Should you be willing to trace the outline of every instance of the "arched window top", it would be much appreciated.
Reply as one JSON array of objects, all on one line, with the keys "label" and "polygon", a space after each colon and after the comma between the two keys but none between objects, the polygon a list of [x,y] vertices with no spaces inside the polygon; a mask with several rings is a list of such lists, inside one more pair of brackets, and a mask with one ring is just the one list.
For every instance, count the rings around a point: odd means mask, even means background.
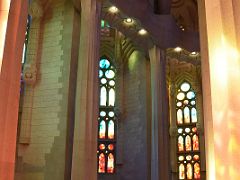
[{"label": "arched window top", "polygon": [[179,85],[176,96],[176,106],[178,114],[177,115],[177,124],[186,124],[197,123],[197,119],[196,100],[196,94],[192,87],[192,86],[189,82],[185,81]]}]

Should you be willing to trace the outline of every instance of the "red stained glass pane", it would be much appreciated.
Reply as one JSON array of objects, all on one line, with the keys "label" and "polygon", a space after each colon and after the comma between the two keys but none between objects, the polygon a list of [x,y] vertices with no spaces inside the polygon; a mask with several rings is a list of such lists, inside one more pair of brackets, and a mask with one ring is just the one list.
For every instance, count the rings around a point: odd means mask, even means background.
[{"label": "red stained glass pane", "polygon": [[100,150],[104,150],[105,149],[105,145],[104,144],[100,144],[99,147]]},{"label": "red stained glass pane", "polygon": [[108,173],[113,173],[114,171],[114,157],[112,153],[111,152],[108,156],[107,170]]},{"label": "red stained glass pane", "polygon": [[109,144],[108,147],[109,150],[113,150],[114,149],[114,145],[113,144]]},{"label": "red stained glass pane", "polygon": [[197,135],[194,135],[192,139],[193,139],[193,150],[199,150],[199,139]]},{"label": "red stained glass pane", "polygon": [[193,129],[192,127],[192,132],[196,133],[197,132],[197,128],[195,126]]},{"label": "red stained glass pane", "polygon": [[200,167],[199,163],[195,163],[194,166],[194,178],[196,179],[200,179]]},{"label": "red stained glass pane", "polygon": [[102,152],[99,156],[99,163],[98,172],[101,173],[105,173],[105,157],[103,153]]},{"label": "red stained glass pane", "polygon": [[199,155],[194,155],[193,159],[196,161],[199,160]]}]

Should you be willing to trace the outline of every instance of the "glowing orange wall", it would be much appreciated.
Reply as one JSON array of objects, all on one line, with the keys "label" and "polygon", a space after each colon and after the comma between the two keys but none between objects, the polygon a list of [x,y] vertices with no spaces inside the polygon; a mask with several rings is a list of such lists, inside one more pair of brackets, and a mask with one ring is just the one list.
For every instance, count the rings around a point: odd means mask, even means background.
[{"label": "glowing orange wall", "polygon": [[239,0],[226,1],[226,0],[206,0],[204,1],[199,1],[200,29],[201,43],[202,67],[202,74],[204,110],[205,127],[206,149],[207,175],[207,180],[235,180],[240,179],[240,150],[240,95],[240,52],[239,46],[240,22],[238,16],[239,16],[240,8]]},{"label": "glowing orange wall", "polygon": [[[20,91],[20,85],[21,63],[23,46],[25,38],[26,25],[27,19],[27,0],[11,0],[9,12],[9,1],[1,1],[0,6],[1,14],[0,18],[1,22],[1,28],[3,23],[5,25],[1,32],[4,31],[4,35],[0,33],[1,39],[1,57],[0,61],[1,65],[0,78],[0,180],[13,180],[14,178],[15,163],[16,143],[17,132],[18,116],[19,99]],[[6,23],[7,25],[7,31],[6,28]]]},{"label": "glowing orange wall", "polygon": [[1,0],[0,3],[0,71],[1,73],[1,68],[3,55],[3,51],[5,42],[5,37],[6,33],[7,23],[9,11],[10,4],[10,0]]}]

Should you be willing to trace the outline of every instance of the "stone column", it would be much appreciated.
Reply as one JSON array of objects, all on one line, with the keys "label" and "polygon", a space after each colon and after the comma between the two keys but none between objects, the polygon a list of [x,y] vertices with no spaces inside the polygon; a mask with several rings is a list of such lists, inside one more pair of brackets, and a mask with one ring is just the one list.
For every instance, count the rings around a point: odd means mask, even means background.
[{"label": "stone column", "polygon": [[32,21],[30,25],[29,38],[30,39],[28,43],[27,60],[24,66],[23,77],[26,87],[25,85],[25,90],[24,94],[21,123],[20,134],[19,139],[19,143],[26,144],[30,144],[31,130],[32,113],[34,94],[34,87],[36,82],[37,70],[37,64],[39,57],[38,57],[40,34],[40,28],[41,20],[43,13],[43,9],[38,0],[33,0],[30,5],[29,10],[29,12],[32,18]]},{"label": "stone column", "polygon": [[21,65],[23,46],[25,38],[26,25],[27,21],[27,1],[11,0],[10,10],[9,12],[5,42],[5,47],[3,53],[3,58],[0,76],[0,141],[0,179],[5,180],[13,180],[14,178],[15,158],[18,117],[19,98],[20,92],[20,83]]},{"label": "stone column", "polygon": [[10,0],[2,0],[0,3],[0,71],[1,73],[1,68],[3,57],[3,53],[5,42],[5,38],[7,26],[9,10],[10,4]]},{"label": "stone column", "polygon": [[239,18],[240,6],[238,0],[224,1],[226,0],[213,0],[211,1],[205,0],[203,1],[198,1],[201,45],[202,73],[203,97],[205,138],[207,179],[210,180],[233,180],[240,179],[239,168],[240,170],[240,138],[239,140],[240,134],[240,109],[239,111],[240,103],[240,84],[240,49],[239,44],[240,24]]},{"label": "stone column", "polygon": [[87,180],[97,180],[97,138],[98,122],[97,124],[99,101],[99,90],[98,75],[99,53],[99,42],[100,20],[100,13],[101,11],[100,2],[96,0],[81,0],[81,25],[80,44],[78,66],[77,84],[76,97],[76,106],[75,117],[73,150],[72,167],[72,180],[86,179]]},{"label": "stone column", "polygon": [[155,46],[149,50],[150,59],[151,67],[151,80],[152,102],[152,135],[151,170],[151,180],[165,180],[170,179],[170,160],[169,155],[170,157],[169,144],[169,108],[167,88],[166,77],[166,56],[165,51],[159,49],[159,48]]},{"label": "stone column", "polygon": [[170,126],[169,130],[170,138],[170,146],[171,152],[170,150],[171,164],[171,172],[172,170],[171,177],[173,179],[177,179],[178,177],[177,156],[176,151],[177,153],[177,145],[176,147],[177,141],[178,129],[176,123],[177,119],[176,121],[176,95],[177,89],[174,81],[171,81],[170,90],[170,94],[169,98],[170,102],[169,104],[170,108]]}]

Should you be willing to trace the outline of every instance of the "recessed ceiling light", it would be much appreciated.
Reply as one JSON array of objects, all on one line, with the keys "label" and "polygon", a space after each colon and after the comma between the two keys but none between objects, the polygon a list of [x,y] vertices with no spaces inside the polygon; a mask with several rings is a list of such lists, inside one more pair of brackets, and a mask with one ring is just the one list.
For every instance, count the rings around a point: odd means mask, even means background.
[{"label": "recessed ceiling light", "polygon": [[143,35],[147,34],[147,31],[145,29],[141,29],[137,32],[141,35]]},{"label": "recessed ceiling light", "polygon": [[182,51],[182,48],[181,47],[177,47],[173,50],[176,52],[178,52]]},{"label": "recessed ceiling light", "polygon": [[192,52],[189,54],[194,56],[198,54],[197,52]]},{"label": "recessed ceiling light", "polygon": [[128,24],[129,24],[133,23],[133,19],[131,18],[128,18],[124,19],[124,22]]},{"label": "recessed ceiling light", "polygon": [[117,13],[118,12],[118,8],[115,6],[111,6],[109,9],[110,12],[113,13]]}]

